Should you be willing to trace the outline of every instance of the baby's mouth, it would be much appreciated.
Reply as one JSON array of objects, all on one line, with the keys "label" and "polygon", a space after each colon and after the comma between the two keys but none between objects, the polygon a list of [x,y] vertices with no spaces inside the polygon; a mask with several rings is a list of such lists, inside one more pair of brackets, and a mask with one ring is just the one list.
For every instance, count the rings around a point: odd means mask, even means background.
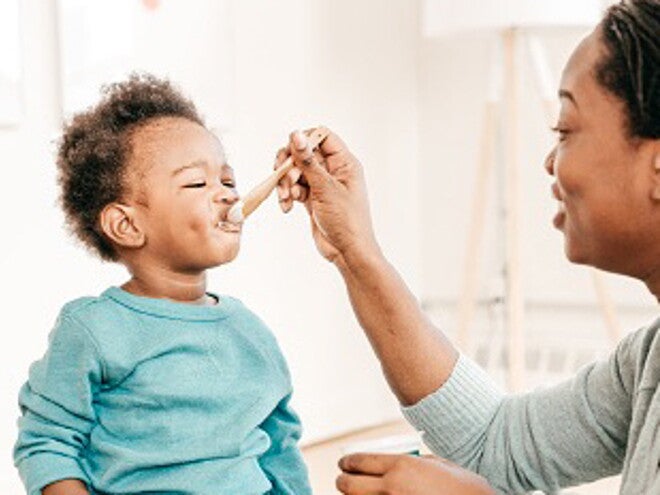
[{"label": "baby's mouth", "polygon": [[230,222],[227,220],[223,219],[218,222],[217,227],[221,230],[231,233],[240,233],[241,231],[241,225]]},{"label": "baby's mouth", "polygon": [[224,230],[225,232],[229,232],[233,234],[238,234],[241,232],[241,228],[240,224],[236,224],[228,221],[226,220],[222,220],[218,225],[219,230]]}]

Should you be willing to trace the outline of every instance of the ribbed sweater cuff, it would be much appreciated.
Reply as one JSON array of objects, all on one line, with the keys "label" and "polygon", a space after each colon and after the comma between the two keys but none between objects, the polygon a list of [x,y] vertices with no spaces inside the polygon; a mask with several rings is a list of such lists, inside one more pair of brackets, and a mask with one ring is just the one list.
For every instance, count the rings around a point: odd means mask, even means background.
[{"label": "ribbed sweater cuff", "polygon": [[402,413],[411,425],[423,433],[424,440],[433,452],[442,456],[448,456],[482,433],[491,421],[503,398],[503,393],[493,381],[479,366],[464,355],[460,355],[450,377],[439,389],[412,406],[402,407]]},{"label": "ribbed sweater cuff", "polygon": [[41,495],[42,488],[56,481],[67,479],[78,479],[89,485],[89,482],[87,477],[76,459],[58,454],[48,453],[40,453],[28,457],[22,460],[18,465],[19,472],[24,483],[28,495]]}]

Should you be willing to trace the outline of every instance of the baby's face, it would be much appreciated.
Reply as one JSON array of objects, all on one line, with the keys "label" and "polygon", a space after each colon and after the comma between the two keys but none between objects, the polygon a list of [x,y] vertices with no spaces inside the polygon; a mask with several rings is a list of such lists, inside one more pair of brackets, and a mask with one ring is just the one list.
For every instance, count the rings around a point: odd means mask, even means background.
[{"label": "baby's face", "polygon": [[230,208],[238,199],[233,171],[227,164],[221,144],[215,136],[199,124],[182,118],[161,118],[135,131],[131,139],[132,150],[129,160],[129,183],[141,224],[146,234],[145,254],[162,267],[181,272],[194,273],[231,261],[237,256],[240,243],[240,227],[225,221]]}]

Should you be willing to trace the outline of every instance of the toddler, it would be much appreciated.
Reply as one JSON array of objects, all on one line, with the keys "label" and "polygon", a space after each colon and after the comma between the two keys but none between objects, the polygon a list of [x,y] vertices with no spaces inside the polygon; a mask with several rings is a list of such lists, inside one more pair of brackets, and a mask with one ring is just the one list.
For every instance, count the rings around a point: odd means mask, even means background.
[{"label": "toddler", "polygon": [[308,475],[297,444],[301,432],[300,421],[289,405],[292,389],[288,368],[272,333],[241,301],[206,291],[206,270],[233,261],[239,250],[241,227],[227,221],[228,210],[238,199],[233,169],[227,163],[220,142],[205,126],[194,105],[168,82],[148,75],[132,75],[127,81],[107,87],[99,104],[78,115],[65,127],[57,158],[62,203],[70,229],[84,245],[105,260],[124,264],[131,277],[120,287],[110,287],[97,297],[84,297],[65,304],[50,335],[47,353],[31,366],[28,380],[19,393],[21,415],[14,459],[29,495],[128,494],[193,494],[197,495],[310,494]]}]

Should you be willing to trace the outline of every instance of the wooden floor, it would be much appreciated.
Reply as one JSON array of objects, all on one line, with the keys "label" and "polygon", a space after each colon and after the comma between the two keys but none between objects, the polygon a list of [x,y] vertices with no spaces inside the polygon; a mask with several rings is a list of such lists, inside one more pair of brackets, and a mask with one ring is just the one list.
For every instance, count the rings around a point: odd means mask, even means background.
[{"label": "wooden floor", "polygon": [[[414,432],[410,426],[403,421],[383,425],[349,435],[342,436],[326,442],[308,446],[302,450],[309,469],[312,487],[314,495],[335,495],[339,493],[335,488],[335,479],[339,472],[337,462],[343,454],[343,449],[355,442]],[[565,495],[613,495],[618,493],[619,478],[609,478],[595,483],[569,489],[561,493]]]}]

